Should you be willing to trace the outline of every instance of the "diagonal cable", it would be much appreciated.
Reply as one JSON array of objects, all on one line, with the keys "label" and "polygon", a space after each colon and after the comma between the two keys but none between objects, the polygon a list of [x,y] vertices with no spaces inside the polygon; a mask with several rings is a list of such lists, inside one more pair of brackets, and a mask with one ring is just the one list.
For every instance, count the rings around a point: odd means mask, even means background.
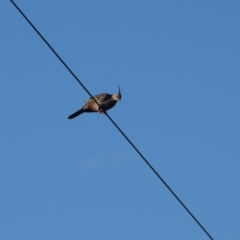
[{"label": "diagonal cable", "polygon": [[[113,124],[119,131],[128,142],[140,156],[155,174],[167,188],[182,206],[189,214],[210,239],[213,240],[212,236],[209,233],[186,206],[175,193],[154,168],[142,154],[132,142],[125,134],[110,116],[106,113],[106,115]],[[72,75],[75,79],[89,95],[89,96],[93,98],[95,102],[99,105],[99,104],[93,96],[84,85],[73,72],[58,54],[37,29],[26,16],[21,10],[15,3],[13,0],[10,0],[12,3],[25,19],[31,26],[40,37],[51,50],[55,55],[67,69]]]}]

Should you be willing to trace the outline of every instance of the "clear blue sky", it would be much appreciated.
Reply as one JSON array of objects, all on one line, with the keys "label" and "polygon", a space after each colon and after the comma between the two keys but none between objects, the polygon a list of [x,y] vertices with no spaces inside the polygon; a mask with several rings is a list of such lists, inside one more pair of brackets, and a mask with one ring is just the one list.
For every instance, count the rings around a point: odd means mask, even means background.
[{"label": "clear blue sky", "polygon": [[[89,90],[92,94],[117,92],[119,84],[122,90],[122,101],[109,111],[110,115],[215,239],[240,239],[240,115],[239,111],[240,93],[240,2],[235,0],[203,1],[142,1],[124,0],[120,1],[100,0],[68,1],[59,0],[43,1],[16,0],[16,2]],[[70,121],[67,117],[82,106],[87,94],[52,53],[9,1],[0,1],[0,20],[1,38],[0,50],[1,78],[0,97],[1,106],[0,147],[0,240],[101,239],[117,240],[174,239],[209,239],[205,234],[152,172],[104,115],[94,114],[84,114]]]}]

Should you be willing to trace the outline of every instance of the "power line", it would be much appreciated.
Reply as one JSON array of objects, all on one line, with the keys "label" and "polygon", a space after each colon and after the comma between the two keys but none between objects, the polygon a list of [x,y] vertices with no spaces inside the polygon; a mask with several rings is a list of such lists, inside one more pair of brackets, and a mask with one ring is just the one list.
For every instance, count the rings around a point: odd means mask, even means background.
[{"label": "power line", "polygon": [[[106,115],[113,124],[119,131],[128,142],[135,150],[150,168],[155,174],[162,182],[173,195],[182,206],[189,214],[200,227],[210,239],[214,240],[208,232],[197,219],[185,205],[170,187],[158,173],[137,148],[114,121],[106,112]],[[13,0],[10,0],[12,3],[31,26],[40,37],[51,50],[55,55],[67,69],[72,75],[75,79],[89,95],[89,96],[93,98],[98,105],[98,102],[94,99],[92,95],[84,85],[73,72],[58,54],[37,29],[26,16],[21,10],[15,3]]]}]

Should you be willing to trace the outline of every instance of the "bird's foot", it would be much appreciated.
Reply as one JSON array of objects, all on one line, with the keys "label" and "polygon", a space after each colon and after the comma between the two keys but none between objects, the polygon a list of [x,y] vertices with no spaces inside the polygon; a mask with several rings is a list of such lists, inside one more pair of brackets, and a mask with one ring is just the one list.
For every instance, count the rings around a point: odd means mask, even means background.
[{"label": "bird's foot", "polygon": [[102,114],[106,114],[106,111],[104,109],[100,109],[98,110],[99,114],[104,113]]}]

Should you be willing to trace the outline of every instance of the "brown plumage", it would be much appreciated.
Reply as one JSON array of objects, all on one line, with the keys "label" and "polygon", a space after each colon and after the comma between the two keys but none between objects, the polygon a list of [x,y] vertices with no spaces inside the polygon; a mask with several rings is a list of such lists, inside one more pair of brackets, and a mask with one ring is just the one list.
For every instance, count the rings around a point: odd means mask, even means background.
[{"label": "brown plumage", "polygon": [[[87,99],[85,105],[80,109],[74,113],[69,116],[68,119],[72,119],[85,112],[95,112],[104,113],[108,110],[115,106],[116,102],[121,100],[121,94],[120,89],[119,87],[119,91],[117,94],[113,94],[113,95],[105,93],[96,95],[91,98]],[[94,101],[96,100],[98,103],[98,104]]]}]

